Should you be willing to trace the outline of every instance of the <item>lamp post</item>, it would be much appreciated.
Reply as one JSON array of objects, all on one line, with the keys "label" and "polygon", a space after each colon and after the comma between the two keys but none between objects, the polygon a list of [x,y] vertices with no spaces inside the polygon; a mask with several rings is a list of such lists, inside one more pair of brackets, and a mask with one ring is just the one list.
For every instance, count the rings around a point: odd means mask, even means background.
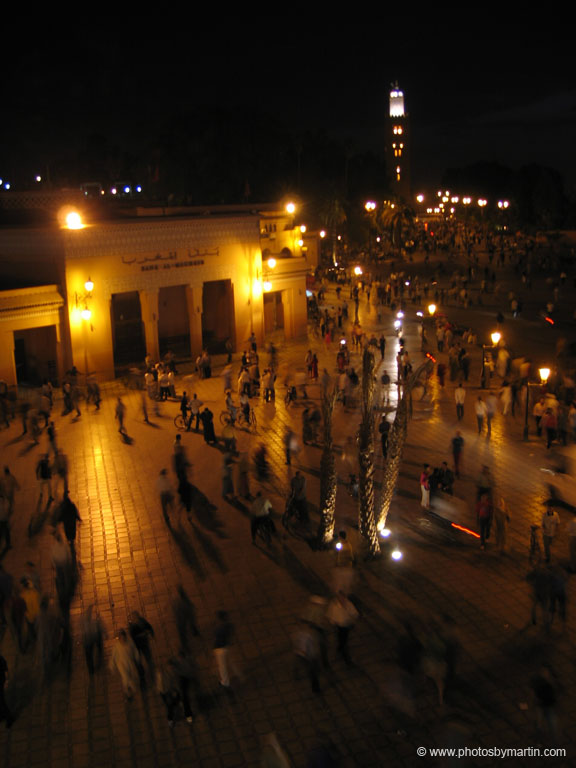
[{"label": "lamp post", "polygon": [[88,336],[87,327],[90,322],[90,329],[93,330],[91,322],[92,313],[89,304],[92,298],[92,292],[94,288],[94,284],[89,276],[84,285],[85,293],[75,293],[75,298],[76,310],[80,312],[81,317],[83,321],[84,351],[84,364],[86,383],[89,375],[88,364]]},{"label": "lamp post", "polygon": [[368,220],[369,250],[368,257],[370,263],[372,260],[372,241],[371,232],[372,228],[371,223],[371,215],[375,211],[376,207],[376,203],[373,201],[367,201],[364,206],[366,211],[368,215]]},{"label": "lamp post", "polygon": [[486,388],[486,351],[492,351],[499,343],[501,339],[501,334],[497,331],[491,333],[491,337],[492,345],[482,345],[482,358],[481,381],[481,388],[484,389]]},{"label": "lamp post", "polygon": [[550,374],[550,368],[539,368],[540,382],[534,382],[526,381],[526,390],[525,413],[525,418],[523,436],[523,441],[528,441],[529,437],[529,429],[528,425],[529,411],[530,391],[530,387],[541,387],[546,384]]}]

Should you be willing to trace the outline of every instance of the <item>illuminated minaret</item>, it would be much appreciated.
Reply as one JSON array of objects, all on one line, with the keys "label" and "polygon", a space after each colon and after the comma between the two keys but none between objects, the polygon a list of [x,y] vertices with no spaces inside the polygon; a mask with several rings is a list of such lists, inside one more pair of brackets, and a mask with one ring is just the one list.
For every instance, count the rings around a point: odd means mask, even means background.
[{"label": "illuminated minaret", "polygon": [[397,83],[392,85],[389,98],[388,137],[387,135],[386,154],[387,168],[391,192],[395,195],[408,200],[410,196],[409,132],[409,120],[405,110],[404,94]]}]

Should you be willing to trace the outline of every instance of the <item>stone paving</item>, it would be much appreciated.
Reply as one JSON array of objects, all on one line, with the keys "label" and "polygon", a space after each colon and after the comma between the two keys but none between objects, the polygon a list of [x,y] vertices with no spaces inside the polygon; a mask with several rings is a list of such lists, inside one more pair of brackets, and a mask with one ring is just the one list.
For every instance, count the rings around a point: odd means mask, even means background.
[{"label": "stone paving", "polygon": [[[306,679],[294,679],[292,637],[309,594],[329,595],[334,553],[313,551],[304,539],[283,533],[270,552],[251,545],[247,504],[221,498],[222,452],[193,431],[182,437],[193,465],[192,481],[214,506],[210,515],[181,516],[169,530],[162,517],[155,484],[160,468],[170,468],[177,402],[162,404],[159,416],[150,411],[151,426],[142,421],[140,392],[124,392],[118,382],[107,386],[101,411],[85,408],[80,419],[56,416],[59,439],[71,462],[70,490],[83,518],[78,537],[80,584],[72,608],[74,647],[71,674],[57,673],[49,683],[39,684],[33,653],[18,655],[11,631],[4,631],[0,646],[12,673],[7,696],[21,711],[10,733],[0,728],[0,765],[19,766],[258,766],[264,736],[274,731],[295,766],[305,766],[310,749],[320,739],[329,736],[344,766],[456,765],[445,758],[417,757],[416,747],[550,747],[537,732],[529,681],[543,659],[551,663],[561,683],[559,746],[567,748],[567,758],[530,759],[529,764],[573,765],[576,753],[570,726],[575,714],[572,604],[574,585],[568,582],[568,617],[564,631],[555,624],[549,633],[530,624],[531,597],[526,581],[529,523],[539,521],[545,492],[539,469],[546,457],[543,443],[522,444],[522,417],[497,417],[490,440],[477,434],[472,409],[475,388],[470,384],[464,422],[457,423],[451,382],[443,391],[433,382],[433,409],[415,408],[398,487],[389,522],[404,559],[393,563],[386,543],[381,560],[359,564],[355,591],[362,616],[351,636],[352,669],[337,661],[333,639],[330,644],[331,672],[321,675],[321,695],[313,694]],[[194,644],[204,693],[193,726],[182,719],[170,730],[160,696],[151,688],[125,703],[119,679],[105,668],[91,680],[86,670],[79,638],[79,618],[88,605],[95,603],[107,627],[106,661],[114,638],[132,610],[139,610],[155,628],[154,656],[161,663],[177,651],[177,635],[170,603],[180,582],[196,605],[201,635]],[[455,493],[471,506],[475,493],[474,479],[482,463],[488,463],[512,510],[509,553],[481,552],[475,539],[464,534],[450,534],[421,511],[417,478],[424,460],[434,465],[449,457],[449,441],[458,427],[465,438],[465,471]],[[462,648],[457,678],[440,707],[434,684],[422,676],[410,703],[395,661],[402,620],[411,616],[440,618],[449,614]],[[3,558],[5,568],[19,578],[28,559],[38,563],[44,591],[54,595],[48,524],[30,540],[27,531],[37,492],[33,471],[40,449],[29,447],[15,423],[0,435],[3,463],[8,463],[22,485],[12,525],[14,548]],[[258,421],[257,435],[238,430],[239,449],[247,450],[264,440],[270,451],[273,473],[265,488],[279,518],[291,473],[300,467],[307,477],[314,524],[317,520],[320,448],[304,445],[292,467],[285,467],[282,437],[286,424],[300,433],[301,405],[285,406],[281,388],[274,404],[255,404]],[[221,607],[229,610],[236,629],[234,651],[238,671],[231,696],[220,691],[211,651],[213,615]],[[360,416],[338,403],[335,416],[338,468],[342,481],[350,468],[344,450],[347,438],[354,435]],[[195,382],[184,374],[177,387],[195,391],[217,416],[224,407],[221,377]],[[342,483],[338,493],[338,529],[346,527],[354,541],[358,511]],[[114,417],[115,394],[125,397],[130,442],[121,440]],[[292,368],[303,366],[305,342],[280,347],[281,362]],[[560,511],[563,526],[553,549],[556,562],[567,559],[566,511]],[[394,371],[395,346],[389,313],[382,319],[388,341],[385,366]],[[334,370],[335,353],[314,342],[321,366]],[[413,361],[418,361],[415,323],[407,323],[407,338]],[[474,757],[457,765],[494,765],[497,759]],[[368,330],[376,320],[362,306],[360,319]],[[377,484],[382,476],[382,457],[377,447]],[[473,354],[473,372],[479,365],[479,352]],[[510,757],[512,765],[529,763]]]}]

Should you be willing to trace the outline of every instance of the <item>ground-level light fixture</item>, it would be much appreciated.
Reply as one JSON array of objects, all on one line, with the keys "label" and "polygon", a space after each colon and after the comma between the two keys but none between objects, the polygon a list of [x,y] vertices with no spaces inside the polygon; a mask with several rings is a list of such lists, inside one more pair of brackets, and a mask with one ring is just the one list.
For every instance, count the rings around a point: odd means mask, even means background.
[{"label": "ground-level light fixture", "polygon": [[362,275],[362,269],[360,266],[356,266],[354,269],[354,274],[358,276],[361,275]]},{"label": "ground-level light fixture", "polygon": [[541,383],[546,384],[548,379],[550,375],[550,370],[551,369],[543,367],[545,368],[539,368],[539,374],[541,379]]},{"label": "ground-level light fixture", "polygon": [[84,224],[81,216],[79,212],[75,211],[71,211],[66,214],[65,221],[65,225],[67,229],[74,230],[78,230],[84,228]]}]

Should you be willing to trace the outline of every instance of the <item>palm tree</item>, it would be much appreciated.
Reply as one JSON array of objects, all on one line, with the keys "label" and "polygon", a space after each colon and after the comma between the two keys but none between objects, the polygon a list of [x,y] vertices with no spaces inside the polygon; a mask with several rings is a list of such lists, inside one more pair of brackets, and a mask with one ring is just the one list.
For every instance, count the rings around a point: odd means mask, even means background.
[{"label": "palm tree", "polygon": [[427,371],[433,364],[430,360],[426,360],[404,384],[402,394],[399,399],[394,421],[389,432],[387,456],[382,483],[382,497],[380,503],[380,508],[376,516],[377,520],[376,525],[378,532],[385,527],[388,514],[396,487],[402,459],[403,450],[407,434],[409,403],[410,393],[414,386],[418,383],[423,372]]},{"label": "palm tree", "polygon": [[380,553],[380,548],[374,512],[374,420],[373,403],[374,381],[374,357],[370,348],[366,346],[363,355],[362,396],[361,421],[358,434],[359,466],[359,532],[366,542],[368,549],[368,554],[373,557]]},{"label": "palm tree", "polygon": [[393,248],[401,248],[406,239],[406,236],[414,224],[414,211],[408,206],[400,201],[396,200],[391,202],[387,205],[382,206],[379,210],[379,224],[385,229],[389,230],[391,244]]},{"label": "palm tree", "polygon": [[323,437],[324,443],[321,461],[320,496],[320,512],[321,516],[317,536],[320,546],[326,546],[332,541],[334,532],[335,524],[337,484],[337,477],[333,449],[332,422],[333,412],[336,396],[335,388],[326,387],[323,393],[322,402],[323,426]]},{"label": "palm tree", "polygon": [[321,202],[319,214],[323,223],[327,230],[332,241],[332,262],[334,265],[337,261],[336,247],[339,228],[347,221],[347,216],[343,200],[335,195],[326,198]]}]

